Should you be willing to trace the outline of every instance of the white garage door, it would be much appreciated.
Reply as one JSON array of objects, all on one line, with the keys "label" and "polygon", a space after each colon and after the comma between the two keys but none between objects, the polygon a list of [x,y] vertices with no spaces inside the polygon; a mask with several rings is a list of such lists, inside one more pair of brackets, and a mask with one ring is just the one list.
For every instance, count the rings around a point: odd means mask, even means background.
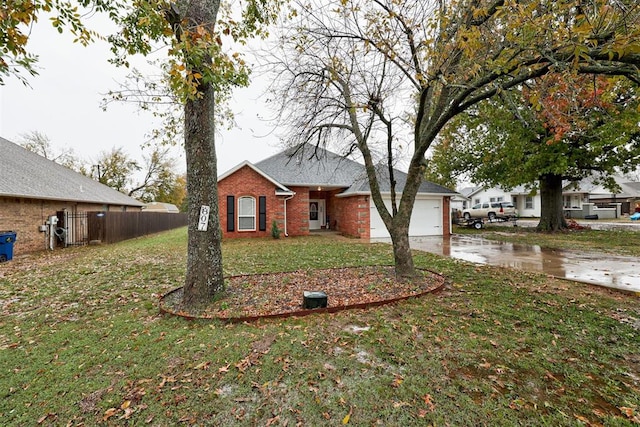
[{"label": "white garage door", "polygon": [[[442,198],[436,199],[416,199],[410,223],[409,236],[423,236],[442,235]],[[370,238],[388,238],[389,234],[372,200],[370,200]],[[385,198],[385,204],[390,211],[390,199]]]}]

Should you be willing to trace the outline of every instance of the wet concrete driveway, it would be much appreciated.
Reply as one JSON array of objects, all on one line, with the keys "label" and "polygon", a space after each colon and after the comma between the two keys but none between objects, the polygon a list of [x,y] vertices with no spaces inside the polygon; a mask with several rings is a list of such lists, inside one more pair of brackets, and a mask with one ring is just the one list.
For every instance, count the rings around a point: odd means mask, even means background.
[{"label": "wet concrete driveway", "polygon": [[410,243],[412,248],[476,263],[515,268],[526,271],[540,272],[557,277],[635,292],[640,292],[640,260],[634,258],[598,253],[593,253],[569,250],[549,249],[533,246],[487,240],[477,236],[461,235],[454,235],[449,238],[435,237],[412,237]]}]

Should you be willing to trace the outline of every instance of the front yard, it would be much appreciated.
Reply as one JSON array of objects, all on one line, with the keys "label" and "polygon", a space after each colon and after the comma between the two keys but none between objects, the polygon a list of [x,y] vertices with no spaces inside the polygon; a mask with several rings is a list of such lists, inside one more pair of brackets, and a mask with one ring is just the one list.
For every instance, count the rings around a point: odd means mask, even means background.
[{"label": "front yard", "polygon": [[[640,419],[640,306],[638,297],[550,278],[540,275],[471,264],[416,252],[416,265],[444,274],[451,282],[445,291],[379,308],[231,325],[215,321],[192,321],[158,315],[158,296],[181,285],[185,267],[186,231],[182,229],[109,246],[72,249],[15,260],[0,267],[0,425],[290,425],[580,425],[639,425]],[[230,275],[355,266],[391,264],[393,255],[388,245],[318,236],[305,238],[224,241],[225,271]]]}]

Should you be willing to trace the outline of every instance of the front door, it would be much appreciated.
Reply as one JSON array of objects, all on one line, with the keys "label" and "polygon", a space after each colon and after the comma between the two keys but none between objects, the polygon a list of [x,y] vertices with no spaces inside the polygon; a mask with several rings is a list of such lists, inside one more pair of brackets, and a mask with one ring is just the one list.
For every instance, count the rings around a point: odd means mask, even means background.
[{"label": "front door", "polygon": [[309,199],[309,230],[316,230],[320,229],[324,227],[326,223],[325,206],[325,200],[317,199]]}]

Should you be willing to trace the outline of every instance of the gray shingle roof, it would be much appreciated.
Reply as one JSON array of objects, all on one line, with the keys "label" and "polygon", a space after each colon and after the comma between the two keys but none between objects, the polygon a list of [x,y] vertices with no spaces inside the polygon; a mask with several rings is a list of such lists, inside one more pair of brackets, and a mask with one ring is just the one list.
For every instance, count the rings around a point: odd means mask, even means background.
[{"label": "gray shingle roof", "polygon": [[105,185],[47,159],[5,139],[0,137],[0,196],[93,203],[142,207],[142,203]]},{"label": "gray shingle roof", "polygon": [[[418,193],[427,194],[437,194],[454,195],[458,193],[442,186],[429,181],[423,180],[419,188]],[[376,172],[379,181],[380,191],[383,193],[391,192],[391,188],[388,169],[386,165],[378,165]],[[358,178],[349,189],[342,194],[357,193],[370,193],[370,186],[366,175]],[[396,191],[401,192],[405,186],[408,175],[401,171],[394,169],[394,177],[396,181]],[[364,165],[362,169],[364,172]]]},{"label": "gray shingle roof", "polygon": [[364,173],[364,167],[356,162],[326,150],[312,146],[307,144],[297,152],[293,149],[285,150],[255,164],[255,166],[277,181],[286,186],[313,186],[336,187],[350,187],[354,181],[354,177],[358,177]]},{"label": "gray shingle roof", "polygon": [[[364,165],[324,149],[307,144],[297,151],[293,149],[285,150],[255,164],[256,167],[275,180],[288,187],[297,186],[341,187],[347,189],[341,194],[371,193]],[[419,189],[419,193],[454,195],[456,192],[439,185],[424,180]],[[382,193],[391,191],[388,176],[388,171],[386,167],[380,167],[378,173]],[[398,170],[394,170],[397,185],[396,190],[401,192],[406,182],[407,174]]]}]

